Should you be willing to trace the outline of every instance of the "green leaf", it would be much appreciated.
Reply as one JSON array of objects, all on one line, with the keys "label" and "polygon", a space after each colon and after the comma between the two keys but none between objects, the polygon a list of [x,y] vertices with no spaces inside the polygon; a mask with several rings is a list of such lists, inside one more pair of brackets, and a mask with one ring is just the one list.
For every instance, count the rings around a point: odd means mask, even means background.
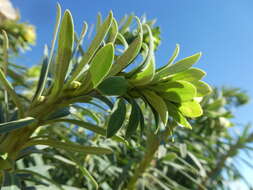
[{"label": "green leaf", "polygon": [[130,82],[134,84],[136,86],[145,85],[152,81],[153,78],[155,74],[155,66],[154,49],[154,45],[152,33],[150,28],[148,25],[144,25],[144,26],[148,31],[150,40],[149,41],[149,48],[148,55],[146,59],[145,63],[142,69],[134,75],[131,77]]},{"label": "green leaf", "polygon": [[91,65],[89,69],[89,71],[91,75],[91,81],[93,85],[94,88],[98,86],[108,74],[113,62],[114,56],[114,48],[112,44],[110,43],[109,43],[98,51],[91,63]]},{"label": "green leaf", "polygon": [[169,116],[171,116],[174,120],[176,122],[180,125],[184,127],[190,128],[190,129],[192,128],[190,124],[184,116],[183,116],[175,105],[169,102],[166,102],[168,111],[169,112]]},{"label": "green leaf", "polygon": [[[58,119],[51,121],[55,123],[58,122],[65,122],[73,124],[86,129],[91,131],[97,134],[104,136],[106,136],[106,129],[105,129],[102,127],[96,126],[98,125],[91,124],[91,123],[79,120],[69,119]],[[118,142],[121,142],[127,144],[127,143],[123,138],[123,137],[115,135],[111,138],[114,140]]]},{"label": "green leaf", "polygon": [[128,48],[116,61],[116,62],[113,66],[110,72],[110,76],[118,74],[120,72],[130,64],[135,58],[139,53],[141,49],[143,37],[143,33],[141,24],[138,18],[136,18],[137,22],[139,26],[139,33],[135,40],[130,44]]},{"label": "green leaf", "polygon": [[126,78],[130,78],[137,73],[142,70],[146,62],[148,56],[149,50],[148,46],[144,43],[142,45],[142,61],[139,66],[138,66],[127,73],[126,72],[126,76],[125,74]]},{"label": "green leaf", "polygon": [[131,99],[130,104],[131,102],[131,115],[130,113],[129,121],[127,125],[126,134],[126,138],[128,138],[133,134],[135,133],[139,124],[140,118],[140,109],[137,103],[134,99]]},{"label": "green leaf", "polygon": [[163,69],[156,74],[157,75],[157,79],[159,80],[170,75],[181,72],[186,71],[188,69],[200,59],[201,55],[201,53],[198,53],[183,59],[179,61],[174,64],[170,65],[170,66]]},{"label": "green leaf", "polygon": [[103,128],[96,125],[92,124],[91,123],[79,120],[71,119],[59,119],[52,121],[55,122],[65,122],[73,124],[78,126],[89,130],[100,135],[106,136],[106,130]]},{"label": "green leaf", "polygon": [[158,113],[163,123],[166,125],[166,124],[168,120],[168,112],[166,104],[162,98],[154,92],[149,90],[144,89],[143,92],[142,92],[144,96],[150,104]]},{"label": "green leaf", "polygon": [[2,34],[3,38],[3,51],[2,49],[3,53],[3,63],[2,68],[5,75],[7,75],[8,63],[8,56],[9,42],[7,33],[3,30],[2,29],[3,36]]},{"label": "green leaf", "polygon": [[109,32],[108,43],[114,43],[117,37],[118,33],[118,25],[116,19],[113,18],[112,24],[110,29]]},{"label": "green leaf", "polygon": [[52,94],[57,94],[62,89],[69,66],[72,55],[73,48],[74,42],[74,26],[72,16],[69,10],[66,10],[64,14],[62,22],[60,28],[58,42],[58,48],[56,60],[55,79],[55,83],[53,89]]},{"label": "green leaf", "polygon": [[176,81],[178,80],[182,80],[190,82],[195,81],[201,80],[206,74],[203,70],[195,68],[191,68],[187,70],[186,71],[177,73],[168,78],[170,80]]},{"label": "green leaf", "polygon": [[[85,22],[83,22],[83,25],[81,33],[79,39],[76,33],[75,34],[74,36],[76,41],[76,45],[75,49],[72,54],[73,56],[77,51],[78,50],[80,51],[82,55],[84,54],[83,50],[81,46],[82,46],[83,40],[87,32],[88,28],[88,24]],[[67,72],[67,76],[72,70],[73,69],[69,69],[68,74]]]},{"label": "green leaf", "polygon": [[44,145],[56,148],[63,149],[67,151],[75,152],[79,152],[87,154],[93,154],[97,155],[104,154],[110,154],[112,153],[111,149],[99,147],[83,146],[78,144],[66,142],[62,142],[58,141],[55,139],[48,139],[44,140],[32,140],[27,142],[23,147],[24,148],[37,145]]},{"label": "green leaf", "polygon": [[202,109],[199,103],[193,100],[193,101],[186,102],[182,102],[179,106],[178,108],[179,110],[184,116],[189,117],[198,117],[202,115],[203,113]]},{"label": "green leaf", "polygon": [[70,111],[70,107],[66,107],[59,109],[54,112],[48,116],[47,116],[46,120],[51,120],[59,118],[68,116],[71,112]]},{"label": "green leaf", "polygon": [[21,103],[20,99],[16,93],[14,89],[7,79],[5,75],[2,70],[1,68],[0,70],[0,82],[4,87],[5,89],[8,93],[12,99],[13,101],[16,105],[18,109],[19,115],[22,117],[24,114],[24,109],[22,104]]},{"label": "green leaf", "polygon": [[39,81],[38,82],[36,91],[34,95],[33,100],[36,100],[41,96],[46,84],[48,74],[49,70],[49,66],[48,53],[48,48],[49,47],[45,46],[44,51],[44,55],[43,59],[42,66],[40,73]]},{"label": "green leaf", "polygon": [[192,81],[191,83],[195,86],[197,90],[197,95],[195,96],[199,97],[203,97],[211,93],[212,92],[212,88],[206,83],[202,81]]},{"label": "green leaf", "polygon": [[120,33],[123,35],[125,33],[131,24],[134,17],[135,16],[132,15],[128,16],[128,17],[126,21],[122,27],[121,26]]},{"label": "green leaf", "polygon": [[158,69],[157,68],[157,73],[155,77],[155,78],[160,74],[158,74],[160,71],[165,70],[174,62],[178,55],[180,50],[180,48],[179,44],[176,44],[176,47],[173,53],[168,62],[165,66]]},{"label": "green leaf", "polygon": [[96,29],[97,33],[98,32],[100,27],[101,27],[102,23],[103,19],[102,21],[102,16],[100,12],[97,14],[97,18]]},{"label": "green leaf", "polygon": [[97,33],[92,42],[91,43],[89,48],[85,54],[77,67],[74,71],[72,75],[72,77],[70,81],[68,82],[71,82],[75,80],[79,75],[83,69],[86,64],[90,62],[94,55],[96,53],[105,37],[107,34],[111,26],[112,21],[113,19],[113,15],[111,11],[108,16],[97,32]]},{"label": "green leaf", "polygon": [[52,39],[51,48],[50,55],[48,61],[49,62],[48,65],[49,63],[48,68],[52,67],[51,66],[52,60],[53,60],[55,45],[56,41],[59,28],[61,19],[61,7],[59,3],[57,3],[57,13],[56,22],[54,30],[53,41]]},{"label": "green leaf", "polygon": [[184,81],[170,81],[168,82],[162,83],[154,87],[153,88],[161,94],[164,99],[179,103],[186,101],[192,100],[196,95],[196,89],[191,83]]},{"label": "green leaf", "polygon": [[107,138],[109,138],[116,134],[117,132],[121,127],[122,126],[125,119],[126,113],[126,106],[124,100],[125,99],[118,99],[112,111],[112,113],[109,119],[108,125],[107,128]]},{"label": "green leaf", "polygon": [[128,83],[124,76],[113,76],[104,80],[98,87],[98,90],[103,93],[101,94],[108,95],[112,95],[116,96],[116,95],[120,96],[126,93],[128,85]]},{"label": "green leaf", "polygon": [[0,134],[1,134],[13,131],[14,130],[20,129],[21,128],[26,127],[31,124],[35,122],[36,120],[34,118],[30,117],[26,117],[26,118],[14,121],[4,123],[0,124]]}]

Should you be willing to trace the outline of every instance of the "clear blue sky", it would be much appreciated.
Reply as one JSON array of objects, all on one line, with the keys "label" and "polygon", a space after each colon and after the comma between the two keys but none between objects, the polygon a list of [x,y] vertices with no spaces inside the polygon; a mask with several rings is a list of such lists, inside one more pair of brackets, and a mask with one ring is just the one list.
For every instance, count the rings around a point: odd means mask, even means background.
[{"label": "clear blue sky", "polygon": [[[162,35],[162,43],[156,56],[158,65],[161,65],[166,63],[174,48],[176,43],[181,44],[181,53],[180,58],[188,56],[200,50],[203,54],[202,58],[198,64],[198,67],[203,68],[208,74],[205,80],[209,83],[216,86],[225,85],[235,87],[240,87],[248,92],[248,94],[253,98],[253,90],[252,86],[253,80],[253,59],[253,0],[126,0],[58,0],[64,9],[69,8],[73,15],[77,31],[81,31],[81,25],[84,20],[90,24],[95,23],[97,11],[100,11],[104,17],[108,14],[109,10],[113,10],[115,17],[120,18],[125,14],[133,12],[140,17],[144,12],[150,18],[157,18],[157,24],[161,27]],[[41,58],[43,47],[45,43],[50,44],[52,37],[55,20],[56,10],[56,0],[38,0],[34,1],[30,0],[12,0],[14,6],[19,8],[22,16],[22,21],[27,21],[36,26],[38,35],[37,44],[27,56],[23,60],[29,65],[38,63]],[[238,122],[245,123],[252,121],[253,112],[251,108],[253,103],[243,108],[236,112]]]}]

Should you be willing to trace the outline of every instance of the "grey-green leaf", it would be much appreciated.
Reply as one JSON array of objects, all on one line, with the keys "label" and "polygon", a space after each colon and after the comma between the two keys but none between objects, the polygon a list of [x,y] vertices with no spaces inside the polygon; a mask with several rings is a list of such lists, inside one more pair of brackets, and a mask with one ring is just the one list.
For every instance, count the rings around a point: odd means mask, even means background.
[{"label": "grey-green leaf", "polygon": [[131,43],[126,51],[117,59],[115,64],[113,66],[110,72],[110,76],[118,74],[121,71],[129,65],[139,53],[141,49],[143,37],[143,32],[141,24],[138,18],[136,18],[137,22],[139,26],[139,33],[135,40]]},{"label": "grey-green leaf", "polygon": [[164,69],[163,69],[156,74],[157,79],[159,80],[165,78],[163,77],[168,77],[170,75],[177,73],[182,72],[188,69],[200,59],[201,55],[201,53],[198,53],[183,59],[179,61],[174,64],[172,64]]},{"label": "grey-green leaf", "polygon": [[55,84],[53,89],[53,93],[58,93],[59,91],[62,87],[64,83],[67,71],[68,71],[69,66],[72,55],[73,48],[74,42],[74,26],[72,17],[71,12],[67,10],[64,14],[62,23],[61,24],[59,33],[58,44],[58,48],[56,60],[55,79]]},{"label": "grey-green leaf", "polygon": [[164,66],[158,69],[157,70],[157,75],[160,75],[158,73],[163,70],[165,70],[174,62],[178,55],[180,50],[180,48],[179,44],[176,44],[176,47],[174,51],[167,64]]},{"label": "grey-green leaf", "polygon": [[36,92],[35,92],[33,100],[35,100],[39,97],[41,96],[46,84],[49,68],[48,52],[48,48],[49,47],[45,46],[44,51],[44,55],[43,59],[42,66],[39,79],[37,86]]},{"label": "grey-green leaf", "polygon": [[148,55],[146,59],[145,63],[142,69],[134,75],[132,76],[130,81],[136,86],[144,85],[147,84],[152,81],[153,78],[155,74],[155,66],[154,49],[153,36],[150,28],[148,25],[144,25],[144,26],[148,31],[150,40],[149,43],[149,48]]},{"label": "grey-green leaf", "polygon": [[182,80],[190,82],[195,81],[201,80],[206,74],[203,70],[196,68],[191,68],[187,70],[186,71],[177,73],[168,78],[170,80],[176,81],[177,80]]},{"label": "grey-green leaf", "polygon": [[99,29],[96,34],[96,35],[91,43],[89,48],[85,54],[84,55],[81,61],[77,67],[74,71],[72,75],[71,81],[70,82],[74,81],[78,76],[79,74],[83,69],[86,64],[90,62],[96,52],[100,46],[102,42],[107,34],[111,26],[112,21],[113,19],[113,15],[111,11],[109,14],[109,15]]},{"label": "grey-green leaf", "polygon": [[113,44],[109,43],[98,51],[91,63],[91,65],[89,69],[90,75],[91,73],[91,81],[93,85],[94,88],[98,86],[107,75],[109,72],[111,68],[114,58],[114,49]]}]

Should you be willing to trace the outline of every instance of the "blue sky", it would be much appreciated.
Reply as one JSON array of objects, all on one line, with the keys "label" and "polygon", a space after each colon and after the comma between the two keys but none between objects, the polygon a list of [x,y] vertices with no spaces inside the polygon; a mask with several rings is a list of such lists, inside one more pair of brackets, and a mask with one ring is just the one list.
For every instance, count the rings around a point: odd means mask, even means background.
[{"label": "blue sky", "polygon": [[[180,43],[181,49],[180,59],[200,51],[204,54],[197,66],[205,70],[208,74],[205,79],[210,85],[221,86],[223,85],[243,88],[252,98],[253,94],[252,84],[253,80],[252,74],[253,68],[253,63],[252,59],[253,53],[253,0],[153,0],[129,0],[125,1],[121,0],[58,0],[64,9],[69,8],[73,15],[77,31],[81,30],[82,23],[85,19],[89,24],[95,23],[97,11],[100,11],[104,17],[113,9],[115,18],[121,18],[124,14],[133,13],[140,17],[144,12],[150,18],[157,18],[157,25],[161,26],[162,36],[162,43],[156,55],[158,65],[165,64],[172,53],[176,43]],[[38,63],[41,59],[44,44],[50,44],[52,37],[55,20],[56,10],[56,0],[38,0],[34,1],[24,0],[12,0],[14,6],[19,8],[22,16],[22,21],[29,22],[37,27],[37,33],[38,37],[36,46],[22,58],[26,65],[30,65]],[[246,123],[252,120],[253,112],[251,108],[252,102],[248,105],[236,112],[237,122]]]}]

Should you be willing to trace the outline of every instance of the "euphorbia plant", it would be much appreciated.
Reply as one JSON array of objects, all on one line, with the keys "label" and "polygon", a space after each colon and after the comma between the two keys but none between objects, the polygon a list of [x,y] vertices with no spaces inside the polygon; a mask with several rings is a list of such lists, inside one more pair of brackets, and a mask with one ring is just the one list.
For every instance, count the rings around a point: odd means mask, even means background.
[{"label": "euphorbia plant", "polygon": [[[85,22],[80,38],[76,39],[73,21],[70,11],[66,10],[61,22],[61,9],[58,5],[56,26],[49,54],[46,48],[36,90],[32,96],[25,100],[21,99],[20,92],[16,92],[6,76],[7,63],[0,71],[0,81],[4,90],[8,93],[10,108],[5,112],[10,112],[6,122],[0,124],[0,148],[1,156],[0,161],[1,179],[5,185],[9,175],[22,174],[28,172],[23,170],[16,170],[15,161],[30,153],[35,145],[45,145],[73,152],[81,152],[85,154],[112,154],[111,150],[105,147],[89,146],[83,146],[67,141],[63,142],[44,136],[36,136],[36,131],[39,127],[47,125],[53,127],[54,123],[65,122],[81,126],[97,134],[119,141],[124,142],[124,138],[116,134],[128,118],[125,138],[129,138],[138,128],[151,127],[144,121],[143,110],[139,104],[139,100],[143,101],[153,112],[157,127],[161,120],[162,126],[166,132],[166,136],[170,135],[176,125],[192,128],[185,117],[198,117],[203,113],[198,99],[211,92],[210,86],[200,80],[205,74],[202,70],[191,67],[199,60],[201,54],[199,53],[176,62],[175,61],[179,51],[178,44],[168,63],[163,67],[156,69],[154,50],[155,46],[154,37],[149,24],[141,22],[139,18],[135,17],[128,19],[120,29],[111,11],[104,21],[100,18],[97,27],[96,35],[86,51],[82,51],[81,44],[87,30],[87,26]],[[72,105],[93,104],[95,100],[106,103],[110,108],[110,119],[99,126],[72,118],[70,109]],[[137,24],[138,28],[127,33],[133,18]],[[141,59],[140,64],[134,68],[128,66]],[[155,128],[151,134],[155,135],[160,128]],[[7,45],[5,45],[4,50],[7,58]],[[126,113],[128,109],[131,109],[129,118]],[[8,40],[7,35],[5,35],[4,45]],[[55,46],[58,37],[57,49]],[[61,117],[69,117],[64,119]]]}]

